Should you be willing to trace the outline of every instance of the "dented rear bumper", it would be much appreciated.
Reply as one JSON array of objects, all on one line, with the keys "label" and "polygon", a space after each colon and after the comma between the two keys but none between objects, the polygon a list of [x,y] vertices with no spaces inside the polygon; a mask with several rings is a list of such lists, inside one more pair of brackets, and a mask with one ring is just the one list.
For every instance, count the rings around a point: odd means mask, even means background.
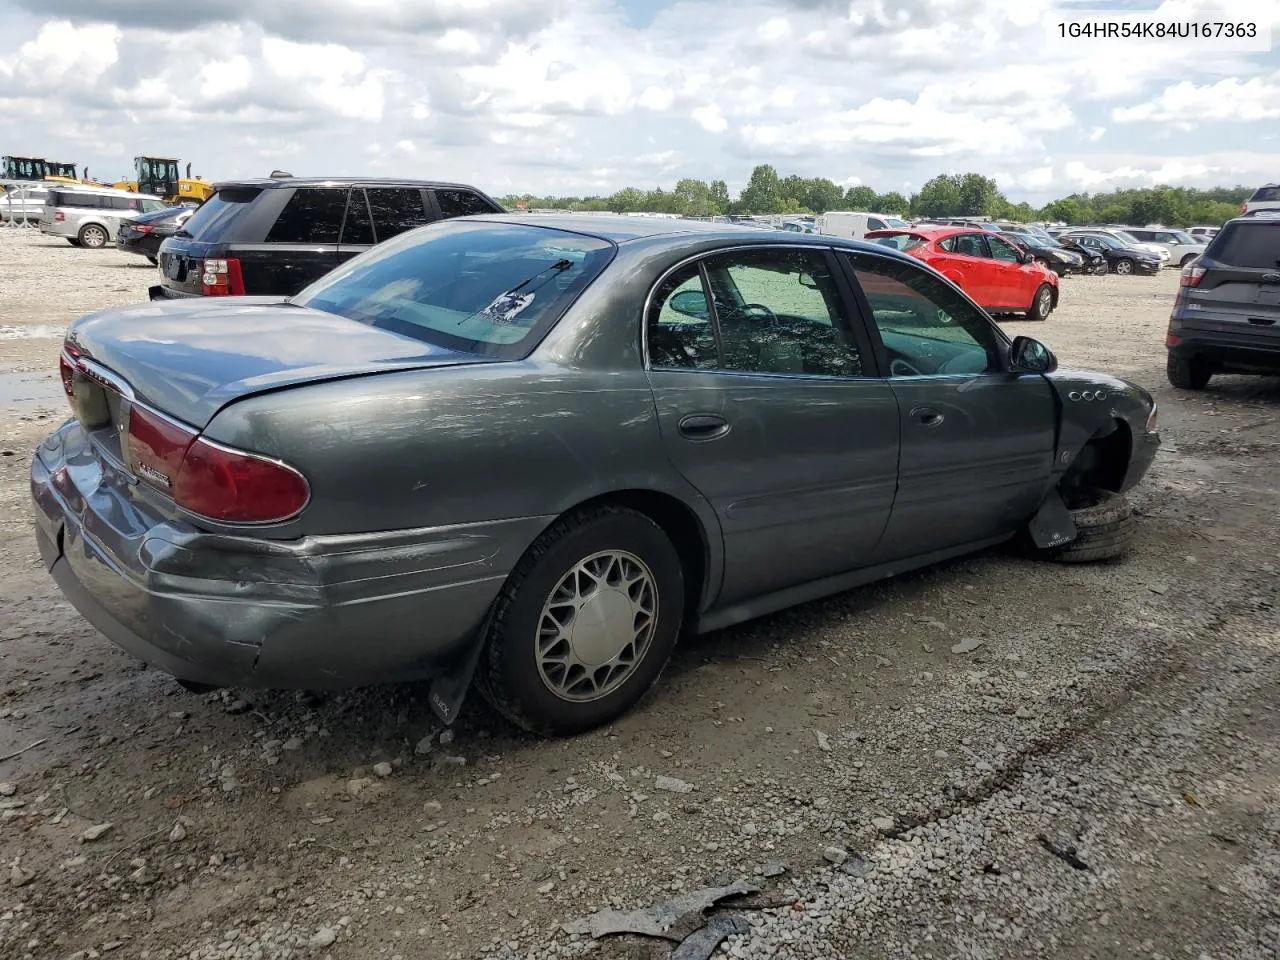
[{"label": "dented rear bumper", "polygon": [[130,479],[97,456],[73,420],[51,435],[33,455],[30,481],[37,541],[44,563],[68,600],[102,633],[133,656],[183,680],[209,685],[320,689],[433,677],[452,668],[473,647],[479,628],[508,571],[494,563],[515,540],[532,539],[545,522],[539,518],[431,529],[274,541],[258,537],[209,533],[195,528],[162,503],[152,502]]}]

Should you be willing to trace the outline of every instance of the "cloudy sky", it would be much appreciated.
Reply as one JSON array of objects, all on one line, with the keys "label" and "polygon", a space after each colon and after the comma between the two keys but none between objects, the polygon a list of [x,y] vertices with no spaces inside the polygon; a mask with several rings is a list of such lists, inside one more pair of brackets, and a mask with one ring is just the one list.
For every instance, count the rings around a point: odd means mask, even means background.
[{"label": "cloudy sky", "polygon": [[[1106,0],[481,0],[0,0],[0,152],[77,161],[99,178],[120,178],[139,152],[179,156],[207,179],[260,176],[279,166],[298,174],[394,174],[470,181],[492,193],[607,193],[626,185],[669,185],[682,176],[725,179],[736,193],[755,164],[907,193],[936,173],[975,170],[996,177],[1010,197],[1039,202],[1070,192],[1160,182],[1190,185],[1253,184],[1280,177],[1280,53],[1228,51],[1164,41],[1054,40],[1054,23],[1087,7],[1155,11],[1165,20],[1225,19],[1204,0]],[[1280,0],[1244,0],[1224,15],[1280,34]]]}]

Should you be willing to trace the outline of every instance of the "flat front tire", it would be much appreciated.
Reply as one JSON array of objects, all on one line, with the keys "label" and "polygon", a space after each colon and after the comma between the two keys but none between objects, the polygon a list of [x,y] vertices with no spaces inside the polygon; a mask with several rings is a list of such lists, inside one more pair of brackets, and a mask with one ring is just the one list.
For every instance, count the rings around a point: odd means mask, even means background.
[{"label": "flat front tire", "polygon": [[1124,494],[1097,489],[1077,492],[1067,498],[1067,504],[1077,531],[1075,539],[1061,546],[1049,548],[1030,548],[1032,555],[1040,559],[1064,563],[1083,563],[1118,559],[1129,551],[1136,532],[1131,506]]},{"label": "flat front tire", "polygon": [[603,505],[563,516],[540,535],[513,570],[494,605],[476,681],[479,691],[496,709],[515,724],[537,735],[558,736],[582,732],[613,720],[627,711],[656,683],[674,648],[683,621],[685,586],[680,556],[665,532],[647,516],[621,506]]}]

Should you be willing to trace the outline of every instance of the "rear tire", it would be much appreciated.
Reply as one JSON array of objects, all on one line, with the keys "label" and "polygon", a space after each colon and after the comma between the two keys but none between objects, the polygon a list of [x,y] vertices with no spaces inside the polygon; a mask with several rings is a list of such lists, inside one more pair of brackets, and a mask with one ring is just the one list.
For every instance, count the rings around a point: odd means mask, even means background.
[{"label": "rear tire", "polygon": [[1112,270],[1116,274],[1125,276],[1133,274],[1135,265],[1133,260],[1126,258],[1122,258],[1113,265]]},{"label": "rear tire", "polygon": [[96,224],[87,224],[81,228],[78,234],[78,239],[81,245],[90,249],[102,249],[106,244],[108,237],[106,229]]},{"label": "rear tire", "polygon": [[[1077,537],[1067,544],[1050,548],[1029,547],[1029,551],[1034,558],[1063,563],[1084,563],[1118,559],[1130,550],[1136,531],[1131,506],[1124,494],[1095,489],[1080,492],[1068,500],[1068,506],[1077,530]],[[1079,504],[1072,506],[1072,498]]]},{"label": "rear tire", "polygon": [[1180,267],[1185,267],[1200,256],[1196,254],[1186,254],[1181,260],[1179,264]]},{"label": "rear tire", "polygon": [[1046,321],[1053,308],[1052,289],[1049,284],[1041,284],[1037,289],[1030,306],[1025,315],[1028,320],[1041,322]]},{"label": "rear tire", "polygon": [[685,585],[679,554],[666,534],[651,518],[630,509],[605,505],[561,517],[536,539],[508,578],[494,606],[476,679],[477,690],[501,713],[518,726],[540,736],[577,734],[611,721],[626,712],[656,683],[672,652],[683,622]]},{"label": "rear tire", "polygon": [[1213,372],[1209,364],[1201,357],[1180,357],[1170,354],[1167,360],[1167,377],[1171,385],[1178,389],[1191,390],[1201,390],[1208,384]]}]

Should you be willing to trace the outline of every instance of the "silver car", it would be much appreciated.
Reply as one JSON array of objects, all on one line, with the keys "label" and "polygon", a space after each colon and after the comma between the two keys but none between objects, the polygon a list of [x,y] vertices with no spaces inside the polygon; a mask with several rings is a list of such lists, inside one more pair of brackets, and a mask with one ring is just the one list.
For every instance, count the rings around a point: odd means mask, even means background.
[{"label": "silver car", "polygon": [[0,181],[0,223],[8,225],[37,225],[42,217],[48,188],[42,185],[12,181]]},{"label": "silver car", "polygon": [[161,198],[117,189],[59,185],[48,190],[39,224],[43,233],[64,238],[74,245],[97,249],[113,242],[120,221],[163,209],[166,205]]},{"label": "silver car", "polygon": [[1156,226],[1142,228],[1128,228],[1126,232],[1142,242],[1165,245],[1170,255],[1169,265],[1184,266],[1204,253],[1208,240],[1197,238],[1186,232],[1180,230]]}]

